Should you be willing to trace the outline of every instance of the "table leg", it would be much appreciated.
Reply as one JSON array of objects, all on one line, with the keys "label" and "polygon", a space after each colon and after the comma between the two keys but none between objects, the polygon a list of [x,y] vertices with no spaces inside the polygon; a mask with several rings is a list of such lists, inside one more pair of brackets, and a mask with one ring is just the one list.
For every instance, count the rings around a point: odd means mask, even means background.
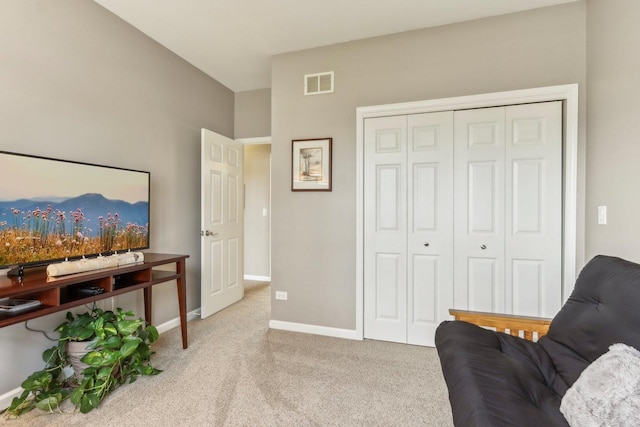
[{"label": "table leg", "polygon": [[143,289],[144,302],[145,318],[146,322],[150,324],[152,324],[152,290],[151,286],[148,286]]},{"label": "table leg", "polygon": [[179,306],[181,330],[182,335],[183,349],[186,349],[188,346],[187,331],[187,321],[186,298],[186,276],[185,278],[186,270],[185,265],[186,263],[184,259],[176,263],[176,269],[178,274],[177,285],[178,300]]}]

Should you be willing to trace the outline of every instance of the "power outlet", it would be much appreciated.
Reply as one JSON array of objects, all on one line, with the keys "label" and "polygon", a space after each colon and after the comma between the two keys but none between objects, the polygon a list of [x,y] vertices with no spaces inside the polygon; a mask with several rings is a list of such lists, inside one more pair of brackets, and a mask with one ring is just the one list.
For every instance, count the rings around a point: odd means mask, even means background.
[{"label": "power outlet", "polygon": [[278,300],[287,300],[288,298],[288,293],[285,291],[276,291],[275,294],[275,299]]}]

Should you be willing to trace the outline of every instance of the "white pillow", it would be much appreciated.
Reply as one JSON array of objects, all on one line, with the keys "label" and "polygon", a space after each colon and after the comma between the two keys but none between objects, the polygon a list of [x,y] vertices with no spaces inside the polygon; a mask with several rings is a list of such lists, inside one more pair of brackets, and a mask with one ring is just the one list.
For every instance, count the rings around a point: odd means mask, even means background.
[{"label": "white pillow", "polygon": [[612,344],[607,352],[601,356],[585,369],[574,384],[568,389],[561,402],[560,410],[572,427],[628,426],[633,427],[640,426],[640,351],[624,344]]}]

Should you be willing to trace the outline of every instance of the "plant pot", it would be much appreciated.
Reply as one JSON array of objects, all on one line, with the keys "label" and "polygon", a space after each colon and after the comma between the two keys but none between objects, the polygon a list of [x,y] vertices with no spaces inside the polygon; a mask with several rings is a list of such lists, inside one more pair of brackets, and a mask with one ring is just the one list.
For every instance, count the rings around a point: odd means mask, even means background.
[{"label": "plant pot", "polygon": [[75,376],[79,382],[83,379],[83,372],[85,368],[90,366],[80,360],[91,350],[86,347],[91,343],[88,341],[67,341],[67,355],[68,353],[70,363],[73,368]]}]

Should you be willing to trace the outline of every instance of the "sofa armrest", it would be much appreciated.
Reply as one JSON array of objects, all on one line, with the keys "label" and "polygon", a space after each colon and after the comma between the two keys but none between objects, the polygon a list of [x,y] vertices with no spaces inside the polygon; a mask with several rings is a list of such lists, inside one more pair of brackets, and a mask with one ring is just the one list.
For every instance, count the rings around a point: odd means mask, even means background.
[{"label": "sofa armrest", "polygon": [[537,339],[547,334],[552,319],[546,318],[534,317],[504,314],[471,311],[454,309],[450,309],[449,313],[457,320],[463,321],[485,327],[493,327],[499,332],[505,332],[509,329],[509,334],[515,336],[519,336],[522,330],[525,339],[532,341],[534,340],[534,333],[537,333]]}]

